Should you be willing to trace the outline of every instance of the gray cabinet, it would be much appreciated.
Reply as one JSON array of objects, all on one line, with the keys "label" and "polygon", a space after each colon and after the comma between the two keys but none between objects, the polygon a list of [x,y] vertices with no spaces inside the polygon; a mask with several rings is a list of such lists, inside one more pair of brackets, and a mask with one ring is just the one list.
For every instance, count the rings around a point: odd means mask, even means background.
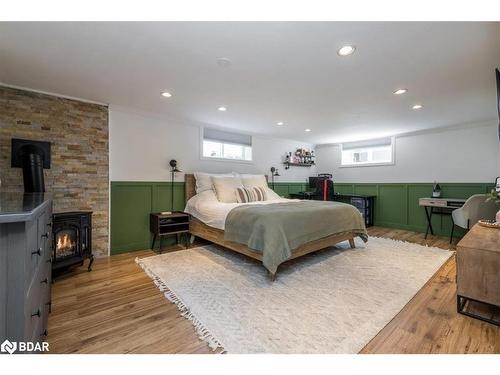
[{"label": "gray cabinet", "polygon": [[[0,197],[0,343],[7,339],[11,341],[36,342],[44,341],[47,334],[47,323],[51,302],[51,298],[52,202],[50,198],[39,194],[37,199],[32,199],[36,195],[8,195],[4,193]],[[11,200],[23,200],[16,203]]]}]

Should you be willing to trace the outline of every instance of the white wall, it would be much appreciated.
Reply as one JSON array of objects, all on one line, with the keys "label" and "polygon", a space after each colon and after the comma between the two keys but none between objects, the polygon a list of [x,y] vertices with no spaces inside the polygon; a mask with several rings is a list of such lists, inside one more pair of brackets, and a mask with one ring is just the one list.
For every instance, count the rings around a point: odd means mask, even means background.
[{"label": "white wall", "polygon": [[[306,181],[307,177],[317,173],[315,168],[292,167],[286,171],[281,163],[286,151],[292,151],[301,146],[308,147],[312,145],[295,141],[266,138],[258,136],[253,136],[253,163],[204,160],[200,158],[200,127],[188,125],[142,113],[134,112],[111,106],[109,114],[110,144],[110,181],[169,181],[170,177],[168,162],[172,159],[176,159],[181,170],[188,173],[196,171],[217,172],[230,172],[271,174],[269,170],[272,165],[278,168],[281,176],[277,178],[276,182]],[[184,176],[178,173],[175,180],[182,181]]]},{"label": "white wall", "polygon": [[402,182],[430,182],[434,181],[445,182],[493,182],[500,173],[500,144],[497,133],[497,125],[494,121],[489,123],[475,124],[467,126],[453,127],[416,134],[405,135],[396,137],[395,154],[395,165],[381,166],[349,167],[340,167],[340,145],[320,145],[316,147],[317,161],[317,169],[319,173],[328,172],[334,174],[334,180],[338,182]]}]

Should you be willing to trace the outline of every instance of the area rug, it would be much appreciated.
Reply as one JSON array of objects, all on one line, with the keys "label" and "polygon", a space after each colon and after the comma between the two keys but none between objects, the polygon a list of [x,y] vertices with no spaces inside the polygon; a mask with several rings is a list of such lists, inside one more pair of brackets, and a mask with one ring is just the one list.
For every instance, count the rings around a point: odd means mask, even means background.
[{"label": "area rug", "polygon": [[356,249],[350,249],[347,243],[293,260],[281,265],[274,283],[270,280],[263,266],[249,258],[213,245],[168,253],[136,260],[170,301],[176,304],[183,315],[192,322],[199,336],[213,349],[220,348],[227,353],[357,353],[402,309],[454,252],[388,239],[371,237],[366,245],[356,240]]}]

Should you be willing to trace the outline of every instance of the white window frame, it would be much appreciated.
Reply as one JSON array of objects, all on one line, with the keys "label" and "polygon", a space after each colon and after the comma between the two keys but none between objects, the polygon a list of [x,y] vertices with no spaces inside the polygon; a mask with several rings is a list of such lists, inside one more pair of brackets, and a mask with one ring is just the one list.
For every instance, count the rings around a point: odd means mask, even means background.
[{"label": "white window frame", "polygon": [[[341,142],[340,147],[340,152],[341,150],[340,159],[340,168],[352,168],[361,167],[384,166],[388,166],[395,165],[395,147],[396,137],[392,136],[391,138],[390,136],[391,142],[391,161],[385,162],[372,163],[368,162],[362,163],[356,163],[342,164],[342,162],[343,144]],[[369,145],[365,147],[369,148]]]},{"label": "white window frame", "polygon": [[[254,163],[253,135],[251,138],[253,140],[251,141],[252,145],[250,146],[252,149],[252,159],[250,160],[235,159],[214,157],[210,157],[204,156],[203,152],[204,133],[204,129],[202,126],[200,129],[200,140],[199,144],[200,150],[199,154],[200,156],[200,160],[211,161],[217,161],[233,163],[252,164]],[[227,142],[221,142],[222,144],[227,143],[225,144],[230,144],[244,146],[248,146],[242,144]]]}]

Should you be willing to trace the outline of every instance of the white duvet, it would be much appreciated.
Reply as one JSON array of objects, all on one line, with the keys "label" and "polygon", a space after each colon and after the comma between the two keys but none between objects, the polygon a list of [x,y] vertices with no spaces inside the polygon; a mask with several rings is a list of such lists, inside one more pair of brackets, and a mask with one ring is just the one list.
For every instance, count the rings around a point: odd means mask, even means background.
[{"label": "white duvet", "polygon": [[187,203],[184,211],[198,219],[207,225],[219,229],[224,230],[226,217],[233,208],[244,205],[261,205],[284,202],[297,201],[280,197],[275,192],[268,188],[267,194],[268,200],[264,201],[245,203],[223,203],[218,200],[213,190],[204,191],[192,197]]}]

